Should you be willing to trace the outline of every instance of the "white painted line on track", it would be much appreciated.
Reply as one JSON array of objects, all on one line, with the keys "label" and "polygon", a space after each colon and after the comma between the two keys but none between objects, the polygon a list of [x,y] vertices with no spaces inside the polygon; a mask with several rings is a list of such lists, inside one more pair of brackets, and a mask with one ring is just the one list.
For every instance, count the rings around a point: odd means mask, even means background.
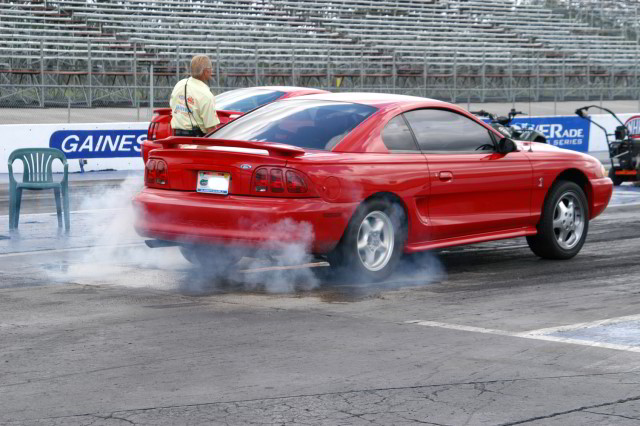
[{"label": "white painted line on track", "polygon": [[[21,256],[37,255],[49,253],[58,253],[71,252],[86,251],[87,249],[100,248],[139,247],[137,246],[144,247],[146,243],[126,243],[128,244],[87,246],[79,247],[56,249],[46,249],[20,252],[0,254],[0,258],[18,257]],[[308,263],[296,265],[278,266],[271,266],[258,268],[237,270],[238,272],[245,273],[255,273],[272,271],[287,270],[322,267],[328,266],[328,262],[314,262],[312,263]]]},{"label": "white painted line on track", "polygon": [[640,206],[640,201],[639,203],[635,203],[621,204],[612,204],[607,207],[618,207],[635,206]]},{"label": "white painted line on track", "polygon": [[541,329],[524,332],[512,332],[501,330],[454,324],[433,321],[413,320],[404,322],[410,324],[438,328],[442,328],[454,330],[496,335],[546,341],[569,344],[610,349],[631,352],[640,353],[640,346],[623,345],[601,342],[560,337],[541,334],[567,330],[573,330],[581,328],[587,328],[627,321],[640,319],[640,315],[634,315],[622,317],[613,318],[587,323],[581,323],[564,326]]},{"label": "white painted line on track", "polygon": [[[85,213],[90,213],[114,211],[126,210],[129,207],[120,207],[118,208],[114,208],[94,209],[74,210],[70,211],[70,214]],[[20,216],[21,218],[31,216],[56,216],[56,212],[46,212],[44,213],[21,213]],[[0,218],[8,218],[9,214],[5,215],[0,215]]]},{"label": "white painted line on track", "polygon": [[128,244],[108,245],[98,245],[78,247],[69,248],[53,249],[46,249],[29,251],[19,252],[12,253],[0,254],[0,258],[14,257],[50,253],[76,252],[77,251],[86,251],[87,249],[100,248],[132,247],[139,246],[145,246],[145,243],[126,243]]},{"label": "white painted line on track", "polygon": [[571,331],[579,329],[585,329],[631,321],[640,321],[640,314],[636,315],[631,315],[611,318],[589,322],[572,324],[563,326],[553,327],[533,330],[523,333],[524,334],[533,336],[538,335],[557,333],[558,332]]}]

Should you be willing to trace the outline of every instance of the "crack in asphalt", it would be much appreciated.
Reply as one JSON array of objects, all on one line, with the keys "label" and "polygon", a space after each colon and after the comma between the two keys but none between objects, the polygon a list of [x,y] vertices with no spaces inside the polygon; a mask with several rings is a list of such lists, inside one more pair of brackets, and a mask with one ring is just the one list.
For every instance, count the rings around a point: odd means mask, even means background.
[{"label": "crack in asphalt", "polygon": [[626,419],[635,420],[640,420],[640,417],[636,417],[626,416],[618,414],[608,413],[603,413],[594,411],[590,411],[586,410],[584,411],[591,414],[594,414],[611,417],[618,417]]},{"label": "crack in asphalt", "polygon": [[510,426],[523,424],[532,422],[556,417],[574,413],[579,412],[588,412],[588,410],[595,408],[605,407],[640,400],[640,396],[630,397],[631,398],[620,399],[615,401],[587,406],[580,407],[573,409],[560,412],[553,413],[546,415],[542,416],[538,416],[514,422],[503,423],[499,426]]},{"label": "crack in asphalt", "polygon": [[101,416],[97,414],[92,414],[88,416],[103,420],[120,420],[128,423],[129,424],[133,425],[137,424],[123,417],[116,417],[115,414],[119,412],[115,412],[105,416]]},{"label": "crack in asphalt", "polygon": [[[250,403],[282,400],[283,405],[293,409],[293,407],[285,402],[286,400],[306,398],[314,398],[328,396],[341,396],[346,402],[349,395],[353,394],[368,393],[378,396],[375,392],[410,390],[416,390],[436,387],[459,386],[473,385],[475,387],[489,384],[512,383],[524,381],[549,380],[573,378],[592,377],[637,373],[636,369],[622,372],[573,375],[551,376],[480,381],[463,382],[397,387],[377,388],[310,394],[304,394],[240,400],[208,402],[127,409],[123,410],[116,410],[105,416],[99,413],[87,413],[61,416],[25,419],[20,421],[36,421],[86,417],[95,417],[106,420],[110,419],[121,420],[134,424],[134,422],[123,417],[116,417],[116,415],[125,415],[126,413],[143,412],[155,410],[187,408],[196,408],[208,406],[238,405]],[[581,407],[574,409],[502,424],[500,426],[511,426],[587,410],[591,409],[640,400],[640,396],[637,396],[605,403]],[[338,410],[334,410],[355,417],[368,413],[357,414]],[[426,423],[441,426],[447,426],[434,423]],[[426,399],[433,401],[427,395]],[[400,416],[400,412],[394,414]]]}]

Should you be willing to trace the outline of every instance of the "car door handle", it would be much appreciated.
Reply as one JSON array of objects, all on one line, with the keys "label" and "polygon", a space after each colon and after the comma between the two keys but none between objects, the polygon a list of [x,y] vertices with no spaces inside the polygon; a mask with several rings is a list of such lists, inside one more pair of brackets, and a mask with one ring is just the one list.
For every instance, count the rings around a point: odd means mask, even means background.
[{"label": "car door handle", "polygon": [[453,173],[449,171],[442,171],[438,173],[439,180],[444,182],[448,182],[453,180]]}]

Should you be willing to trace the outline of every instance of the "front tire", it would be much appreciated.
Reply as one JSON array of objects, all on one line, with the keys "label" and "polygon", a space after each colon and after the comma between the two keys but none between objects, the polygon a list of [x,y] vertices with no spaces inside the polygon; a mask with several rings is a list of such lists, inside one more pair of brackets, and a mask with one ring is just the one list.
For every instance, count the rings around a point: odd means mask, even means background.
[{"label": "front tire", "polygon": [[574,182],[566,181],[558,181],[551,188],[545,200],[540,221],[538,225],[538,235],[527,237],[527,241],[532,251],[540,257],[548,259],[569,259],[575,256],[581,249],[587,236],[589,223],[589,212],[587,200],[583,189]]},{"label": "front tire", "polygon": [[402,255],[407,236],[406,216],[402,207],[395,203],[382,199],[375,199],[367,202],[357,210],[350,222],[344,235],[337,248],[327,256],[332,269],[347,273],[350,278],[361,280],[380,281],[388,277],[393,271]]}]

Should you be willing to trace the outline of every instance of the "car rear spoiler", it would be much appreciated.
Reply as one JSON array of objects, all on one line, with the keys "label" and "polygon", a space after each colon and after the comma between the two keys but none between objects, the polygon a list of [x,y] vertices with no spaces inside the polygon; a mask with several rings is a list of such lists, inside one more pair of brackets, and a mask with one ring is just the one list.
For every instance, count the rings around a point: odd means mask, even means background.
[{"label": "car rear spoiler", "polygon": [[[234,119],[244,114],[243,112],[230,110],[216,110],[216,114],[220,117]],[[154,114],[161,116],[168,116],[172,115],[172,108],[157,108],[153,110]]]},{"label": "car rear spoiler", "polygon": [[162,145],[164,149],[171,148],[176,148],[180,145],[215,146],[232,147],[256,149],[268,151],[270,155],[274,155],[290,157],[298,157],[304,155],[306,151],[304,149],[290,145],[270,142],[243,141],[237,140],[215,139],[203,137],[193,138],[195,137],[170,137],[168,138],[154,141],[154,143]]},{"label": "car rear spoiler", "polygon": [[170,108],[158,108],[153,110],[153,113],[157,115],[171,115],[172,111],[172,109]]}]

